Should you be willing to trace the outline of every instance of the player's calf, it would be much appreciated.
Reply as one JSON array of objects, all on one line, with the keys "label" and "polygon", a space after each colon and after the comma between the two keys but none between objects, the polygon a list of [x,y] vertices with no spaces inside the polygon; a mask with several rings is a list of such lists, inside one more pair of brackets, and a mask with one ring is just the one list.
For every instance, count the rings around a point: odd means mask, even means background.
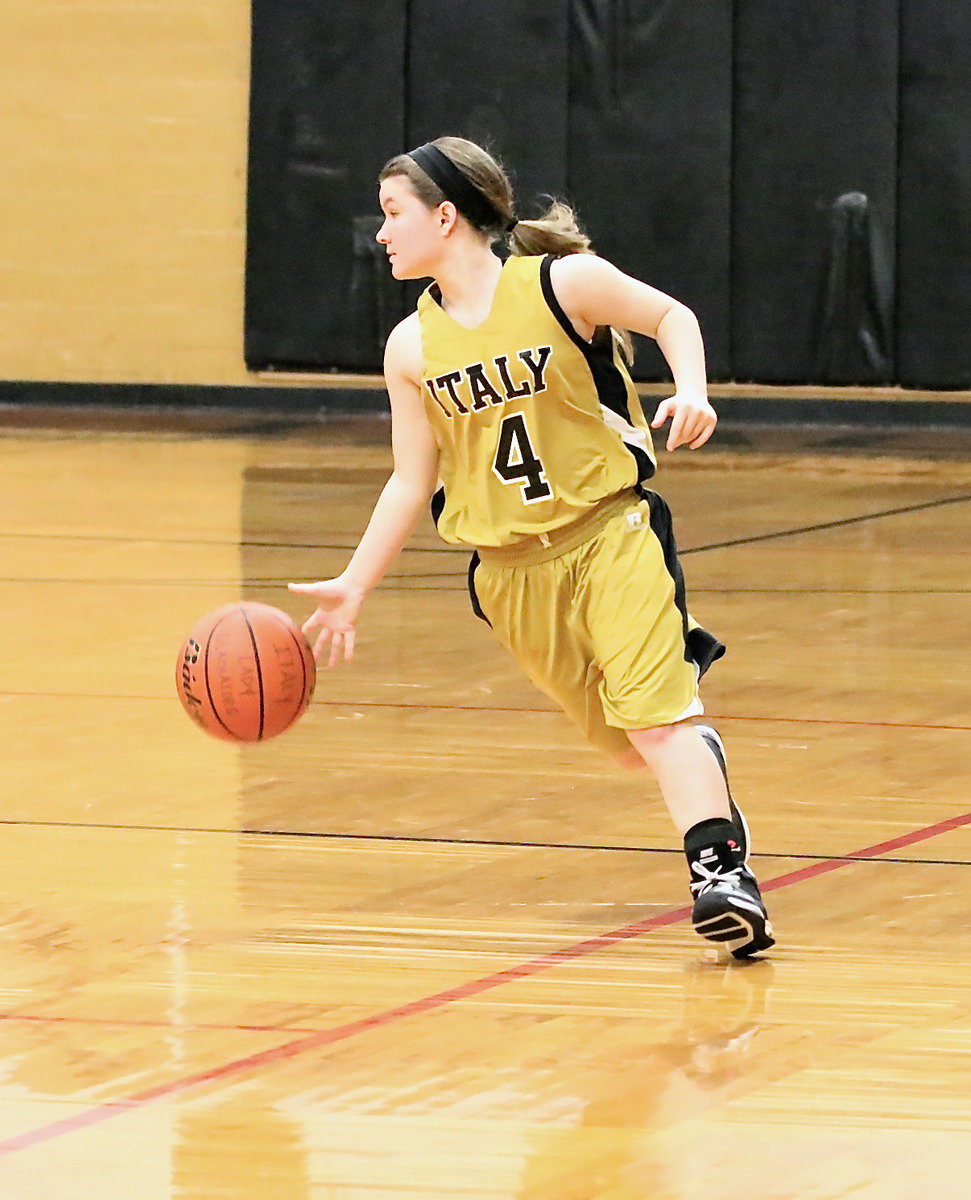
[{"label": "player's calf", "polygon": [[730,810],[740,854],[743,862],[748,863],[751,851],[750,834],[748,825],[744,815],[734,800],[728,777],[726,756],[724,746],[718,732],[712,727],[698,723],[695,728],[714,755],[724,779],[728,796]]}]

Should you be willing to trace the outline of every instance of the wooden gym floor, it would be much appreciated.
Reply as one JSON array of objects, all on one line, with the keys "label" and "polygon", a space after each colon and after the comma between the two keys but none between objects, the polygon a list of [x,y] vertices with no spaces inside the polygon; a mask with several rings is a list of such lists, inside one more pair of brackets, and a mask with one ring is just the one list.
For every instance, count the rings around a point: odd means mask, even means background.
[{"label": "wooden gym floor", "polygon": [[468,609],[464,556],[445,548],[426,524],[363,616],[357,664],[323,674],[309,714],[281,740],[244,750],[207,740],[184,717],[173,690],[174,658],[183,634],[200,614],[243,595],[306,614],[284,583],[339,571],[389,468],[383,421],[185,427],[116,414],[98,428],[68,413],[9,423],[0,437],[3,630],[0,945],[0,1195],[9,1200],[312,1200],[920,1200],[964,1196],[971,1167],[968,572],[971,478],[967,461],[819,447],[816,453],[681,451],[665,461],[657,483],[674,509],[693,611],[730,645],[704,692],[710,714],[727,740],[735,791],[748,813],[780,945],[765,961],[726,965],[689,930],[684,862],[651,781],[606,768],[526,682]]}]

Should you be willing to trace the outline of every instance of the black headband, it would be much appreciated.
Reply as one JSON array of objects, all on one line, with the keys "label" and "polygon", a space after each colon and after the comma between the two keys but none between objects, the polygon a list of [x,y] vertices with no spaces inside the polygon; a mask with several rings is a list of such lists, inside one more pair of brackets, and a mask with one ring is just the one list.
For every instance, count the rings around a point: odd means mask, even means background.
[{"label": "black headband", "polygon": [[431,143],[426,143],[407,154],[438,187],[446,198],[476,227],[486,229],[500,224],[509,232],[517,222],[515,218],[506,218],[468,178],[460,168],[438,147]]}]

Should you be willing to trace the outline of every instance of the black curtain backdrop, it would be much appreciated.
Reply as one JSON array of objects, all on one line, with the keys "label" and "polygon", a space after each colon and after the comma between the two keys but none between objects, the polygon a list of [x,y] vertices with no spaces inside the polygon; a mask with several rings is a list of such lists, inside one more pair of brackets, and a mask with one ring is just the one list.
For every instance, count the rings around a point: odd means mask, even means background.
[{"label": "black curtain backdrop", "polygon": [[411,0],[409,14],[411,32],[407,80],[407,134],[402,151],[447,133],[470,138],[495,153],[511,173],[520,206],[531,211],[540,192],[563,193],[567,185],[569,6],[540,0],[468,4],[452,0]]},{"label": "black curtain backdrop", "polygon": [[901,51],[901,109],[899,175],[899,265],[901,284],[898,295],[899,381],[906,386],[971,388],[971,4],[944,0],[907,0],[902,4]]},{"label": "black curtain backdrop", "polygon": [[[567,188],[568,106],[567,60],[569,40],[568,5],[541,0],[466,4],[453,0],[410,0],[408,14],[410,34],[406,81],[406,134],[401,151],[447,134],[470,138],[497,156],[511,177],[519,216],[536,215],[544,193],[563,195]],[[426,282],[396,285],[411,310]]]},{"label": "black curtain backdrop", "polygon": [[[379,223],[375,177],[387,157],[445,132],[468,136],[491,147],[511,171],[523,215],[535,214],[545,193],[573,201],[599,253],[693,307],[701,320],[712,380],[971,386],[967,330],[971,321],[971,6],[936,0],[604,0],[335,0],[254,0],[246,297],[245,357],[250,368],[379,369],[386,332],[412,306],[419,287],[395,283],[373,238]],[[669,375],[653,341],[640,339],[635,376],[653,380]]]},{"label": "black curtain backdrop", "polygon": [[[597,251],[628,272],[677,297],[697,312],[705,338],[709,373],[724,379],[730,372],[729,349],[730,306],[731,94],[732,15],[725,0],[638,0],[620,5],[614,0],[583,0],[572,5],[569,111],[570,121],[568,195],[577,205]],[[637,338],[637,377],[669,378],[666,366],[652,339]]]},{"label": "black curtain backdrop", "polygon": [[384,333],[405,299],[388,286],[386,263],[375,259],[370,246],[376,226],[375,175],[385,160],[401,149],[405,136],[406,5],[400,0],[327,0],[254,0],[246,282],[245,357],[249,367],[374,368],[380,364]]},{"label": "black curtain backdrop", "polygon": [[[864,271],[840,268],[847,258],[867,258],[870,247],[856,244],[870,235],[890,267],[890,279],[881,284],[892,289],[892,255],[896,218],[897,0],[747,0],[736,6],[734,65],[734,191],[732,221],[732,370],[737,379],[789,383],[846,381],[840,368],[852,345],[827,353],[826,339],[851,342],[871,298],[871,284]],[[884,380],[892,377],[892,350],[885,342],[873,366],[854,360],[859,382]],[[868,217],[866,234],[849,228],[852,205],[845,196],[860,196]],[[838,294],[827,296],[831,282]]]}]

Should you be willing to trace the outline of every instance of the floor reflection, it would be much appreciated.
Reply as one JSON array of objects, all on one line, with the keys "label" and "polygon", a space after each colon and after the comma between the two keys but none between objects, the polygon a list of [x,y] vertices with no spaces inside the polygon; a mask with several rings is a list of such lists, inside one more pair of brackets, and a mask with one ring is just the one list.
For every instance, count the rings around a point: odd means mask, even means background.
[{"label": "floor reflection", "polygon": [[282,1110],[251,1097],[235,1095],[213,1101],[182,1105],[173,1132],[173,1200],[310,1200],[313,1194],[306,1147],[299,1122]]}]

